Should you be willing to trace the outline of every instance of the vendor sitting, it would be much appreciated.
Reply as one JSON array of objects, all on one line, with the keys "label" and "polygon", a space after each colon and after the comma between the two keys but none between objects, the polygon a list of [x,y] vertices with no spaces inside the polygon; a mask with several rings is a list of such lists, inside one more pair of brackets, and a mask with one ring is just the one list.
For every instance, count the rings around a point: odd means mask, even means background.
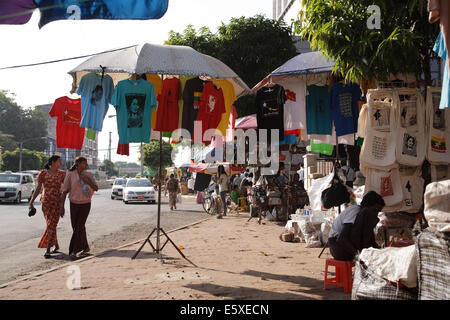
[{"label": "vendor sitting", "polygon": [[372,247],[379,248],[378,244],[375,241],[374,229],[379,221],[378,214],[385,205],[383,198],[374,191],[369,191],[364,197],[360,205],[354,205],[349,207],[341,213],[339,215],[334,222],[331,229],[328,240],[330,251],[335,260],[352,261],[357,253],[366,248]]},{"label": "vendor sitting", "polygon": [[233,190],[231,192],[231,197],[232,201],[236,204],[238,204],[238,199],[240,195],[239,188],[237,185],[233,185]]}]

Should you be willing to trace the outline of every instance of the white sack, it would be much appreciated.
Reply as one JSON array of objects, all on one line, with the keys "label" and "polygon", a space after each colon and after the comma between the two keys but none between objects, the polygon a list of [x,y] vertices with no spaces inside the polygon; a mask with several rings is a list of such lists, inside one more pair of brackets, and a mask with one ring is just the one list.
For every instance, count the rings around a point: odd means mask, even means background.
[{"label": "white sack", "polygon": [[438,230],[442,232],[450,232],[450,179],[442,181],[436,182],[431,183],[427,185],[424,197],[424,213],[425,217],[430,224],[431,225],[435,224]]}]

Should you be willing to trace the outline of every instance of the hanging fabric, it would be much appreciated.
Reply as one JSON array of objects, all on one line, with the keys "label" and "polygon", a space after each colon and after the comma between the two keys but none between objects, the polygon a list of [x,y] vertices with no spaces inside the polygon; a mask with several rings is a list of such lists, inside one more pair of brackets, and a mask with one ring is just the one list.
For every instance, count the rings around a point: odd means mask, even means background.
[{"label": "hanging fabric", "polygon": [[217,89],[212,82],[207,82],[204,86],[203,91],[201,95],[200,106],[197,116],[196,121],[200,121],[202,124],[202,139],[205,145],[209,145],[211,141],[203,140],[205,132],[209,129],[216,129],[222,118],[222,114],[225,113],[225,109],[224,98],[222,89]]},{"label": "hanging fabric", "polygon": [[368,168],[364,175],[366,178],[365,190],[364,193],[366,194],[370,191],[374,191],[378,193],[382,197],[385,202],[386,206],[383,208],[383,212],[391,212],[399,210],[401,208],[403,199],[404,199],[400,176],[398,168],[396,168],[389,170],[380,170]]},{"label": "hanging fabric", "polygon": [[290,135],[291,134],[295,134],[301,132],[298,130],[305,130],[307,125],[306,108],[305,100],[306,92],[306,81],[302,78],[293,78],[287,77],[287,78],[279,80],[276,82],[284,88],[286,100],[285,101],[283,114],[284,130],[284,134]]},{"label": "hanging fabric", "polygon": [[271,138],[271,134],[270,130],[275,129],[279,130],[279,141],[283,141],[284,137],[284,106],[286,99],[285,91],[283,86],[276,84],[270,87],[266,86],[261,88],[257,91],[256,97],[257,123],[258,129],[267,129],[268,131],[267,137],[269,142]]},{"label": "hanging fabric", "polygon": [[398,163],[400,164],[412,166],[418,166],[422,164],[425,159],[426,151],[426,141],[425,134],[426,130],[425,119],[425,104],[421,92],[417,89],[412,89],[405,88],[401,89],[395,89],[394,94],[398,95],[398,99],[399,103],[396,110],[397,128],[396,157]]},{"label": "hanging fabric", "polygon": [[191,135],[191,139],[193,139],[194,127],[194,121],[196,120],[200,106],[200,102],[205,82],[198,77],[196,77],[186,81],[182,94],[183,103],[182,120],[182,128],[188,130]]},{"label": "hanging fabric", "polygon": [[55,100],[49,112],[50,117],[57,117],[56,126],[56,144],[57,148],[82,149],[85,132],[85,127],[80,127],[81,117],[81,99],[70,99],[66,95]]},{"label": "hanging fabric", "polygon": [[450,113],[448,108],[444,109],[439,109],[439,94],[441,90],[440,88],[434,88],[428,87],[427,92],[426,109],[427,113],[426,117],[428,121],[427,155],[427,160],[433,165],[446,164],[450,164],[450,151],[448,147],[448,141],[450,141]]},{"label": "hanging fabric", "polygon": [[152,111],[156,106],[156,101],[153,84],[143,79],[133,80],[126,79],[119,82],[115,88],[111,103],[116,108],[117,118],[117,124],[119,136],[119,140],[124,144],[135,142],[139,142],[148,143],[150,139]]},{"label": "hanging fabric", "polygon": [[87,129],[86,134],[86,138],[90,140],[94,140],[95,142],[96,138],[96,134],[97,132],[91,129]]},{"label": "hanging fabric", "polygon": [[329,98],[328,86],[321,86],[311,85],[307,87],[306,104],[306,113],[307,135],[331,135],[333,123],[332,122],[332,115]]},{"label": "hanging fabric", "polygon": [[116,154],[123,155],[129,156],[129,144],[121,144],[119,139],[117,150]]},{"label": "hanging fabric", "polygon": [[225,111],[222,115],[222,117],[217,128],[223,136],[226,136],[226,131],[229,126],[230,115],[234,102],[237,100],[234,87],[230,81],[223,79],[213,80],[213,82],[217,88],[222,89],[224,98]]},{"label": "hanging fabric", "polygon": [[398,210],[413,213],[415,213],[419,211],[423,203],[424,180],[420,177],[414,176],[400,176],[401,184],[404,197],[402,207]]},{"label": "hanging fabric", "polygon": [[330,104],[332,112],[332,116],[336,130],[337,135],[340,136],[352,133],[356,133],[357,129],[359,112],[358,101],[361,101],[362,93],[358,84],[352,83],[347,85],[340,82],[334,84],[330,92]]},{"label": "hanging fabric", "polygon": [[99,75],[95,73],[89,73],[81,78],[77,92],[81,97],[81,110],[82,116],[80,126],[83,127],[89,128],[96,131],[102,131],[103,122],[108,110],[114,89],[113,81],[111,77],[103,73]]},{"label": "hanging fabric", "polygon": [[178,78],[165,78],[162,84],[162,90],[161,94],[157,97],[158,103],[157,119],[156,124],[154,129],[158,131],[168,132],[172,132],[178,129],[179,115],[179,108],[178,101],[181,95],[180,92],[180,82]]},{"label": "hanging fabric", "polygon": [[[450,99],[450,91],[449,68],[449,63],[447,60],[446,62],[443,75],[442,82],[441,103],[440,101],[439,109],[445,109],[449,107]],[[435,51],[441,59],[445,60],[448,59],[447,54],[447,50],[442,32],[442,30],[439,34],[434,46],[433,51]]]}]

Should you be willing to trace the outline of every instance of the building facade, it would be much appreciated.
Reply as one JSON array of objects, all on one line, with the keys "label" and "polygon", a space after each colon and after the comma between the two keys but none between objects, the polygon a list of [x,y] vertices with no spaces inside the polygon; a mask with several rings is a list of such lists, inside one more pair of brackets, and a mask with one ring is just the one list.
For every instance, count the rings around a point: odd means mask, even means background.
[{"label": "building facade", "polygon": [[73,163],[77,156],[82,156],[86,158],[91,169],[97,169],[98,165],[98,132],[95,140],[91,140],[84,137],[83,146],[81,150],[70,149],[66,148],[56,148],[56,118],[51,118],[48,114],[53,104],[48,104],[44,105],[40,105],[35,107],[45,112],[47,116],[47,146],[44,154],[51,155],[56,154],[61,156],[62,160],[62,168],[65,169],[69,168]]}]

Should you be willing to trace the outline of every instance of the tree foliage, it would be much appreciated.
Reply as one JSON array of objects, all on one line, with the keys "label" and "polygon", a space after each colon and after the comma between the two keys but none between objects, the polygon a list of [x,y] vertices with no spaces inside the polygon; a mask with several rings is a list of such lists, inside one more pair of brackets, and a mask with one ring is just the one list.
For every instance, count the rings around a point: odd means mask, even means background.
[{"label": "tree foliage", "polygon": [[[260,15],[248,18],[243,17],[237,18],[232,18],[228,24],[221,23],[216,33],[212,33],[208,27],[201,28],[197,31],[192,25],[188,25],[183,33],[169,31],[169,39],[164,43],[175,45],[184,45],[189,46],[200,52],[214,57],[222,61],[238,74],[245,83],[251,88],[271,72],[289,59],[296,55],[296,50],[292,38],[291,29],[282,23]],[[254,99],[253,95],[239,98],[236,107],[239,117],[256,112]]]},{"label": "tree foliage", "polygon": [[[427,18],[426,1],[420,0],[375,0],[305,0],[302,16],[303,23],[296,21],[296,31],[311,42],[311,46],[317,49],[336,62],[334,72],[339,73],[348,81],[356,81],[366,78],[376,78],[380,80],[386,80],[390,74],[413,73],[418,77],[424,72],[426,84],[431,84],[430,59],[433,55],[432,48],[439,32],[438,24],[429,24]],[[372,14],[367,8],[374,4],[379,6],[381,10],[381,29],[369,29],[367,23]]]},{"label": "tree foliage", "polygon": [[105,171],[108,176],[117,176],[119,172],[116,168],[114,163],[111,161],[107,159],[105,159],[100,167],[103,171]]},{"label": "tree foliage", "polygon": [[8,141],[8,146],[1,146],[8,150],[12,151],[15,146],[14,142],[18,143],[22,141],[29,140],[31,141],[24,142],[23,147],[33,150],[44,151],[46,146],[45,139],[38,139],[47,135],[47,121],[45,113],[38,109],[24,109],[17,105],[12,97],[7,96],[8,92],[0,90],[0,129],[3,134],[7,134],[11,140]]},{"label": "tree foliage", "polygon": [[[48,160],[48,156],[41,152],[26,149],[22,149],[22,171],[29,170],[39,170],[43,168],[45,164]],[[9,170],[14,172],[19,171],[20,148],[13,151],[7,151],[2,153],[2,157],[0,165],[0,170],[5,171]]]},{"label": "tree foliage", "polygon": [[[144,155],[143,162],[144,166],[159,170],[160,156],[160,148],[159,141],[150,141],[150,143],[143,145],[143,157]],[[166,143],[163,139],[162,144],[162,168],[163,170],[167,167],[172,165],[172,146],[167,141]]]}]

